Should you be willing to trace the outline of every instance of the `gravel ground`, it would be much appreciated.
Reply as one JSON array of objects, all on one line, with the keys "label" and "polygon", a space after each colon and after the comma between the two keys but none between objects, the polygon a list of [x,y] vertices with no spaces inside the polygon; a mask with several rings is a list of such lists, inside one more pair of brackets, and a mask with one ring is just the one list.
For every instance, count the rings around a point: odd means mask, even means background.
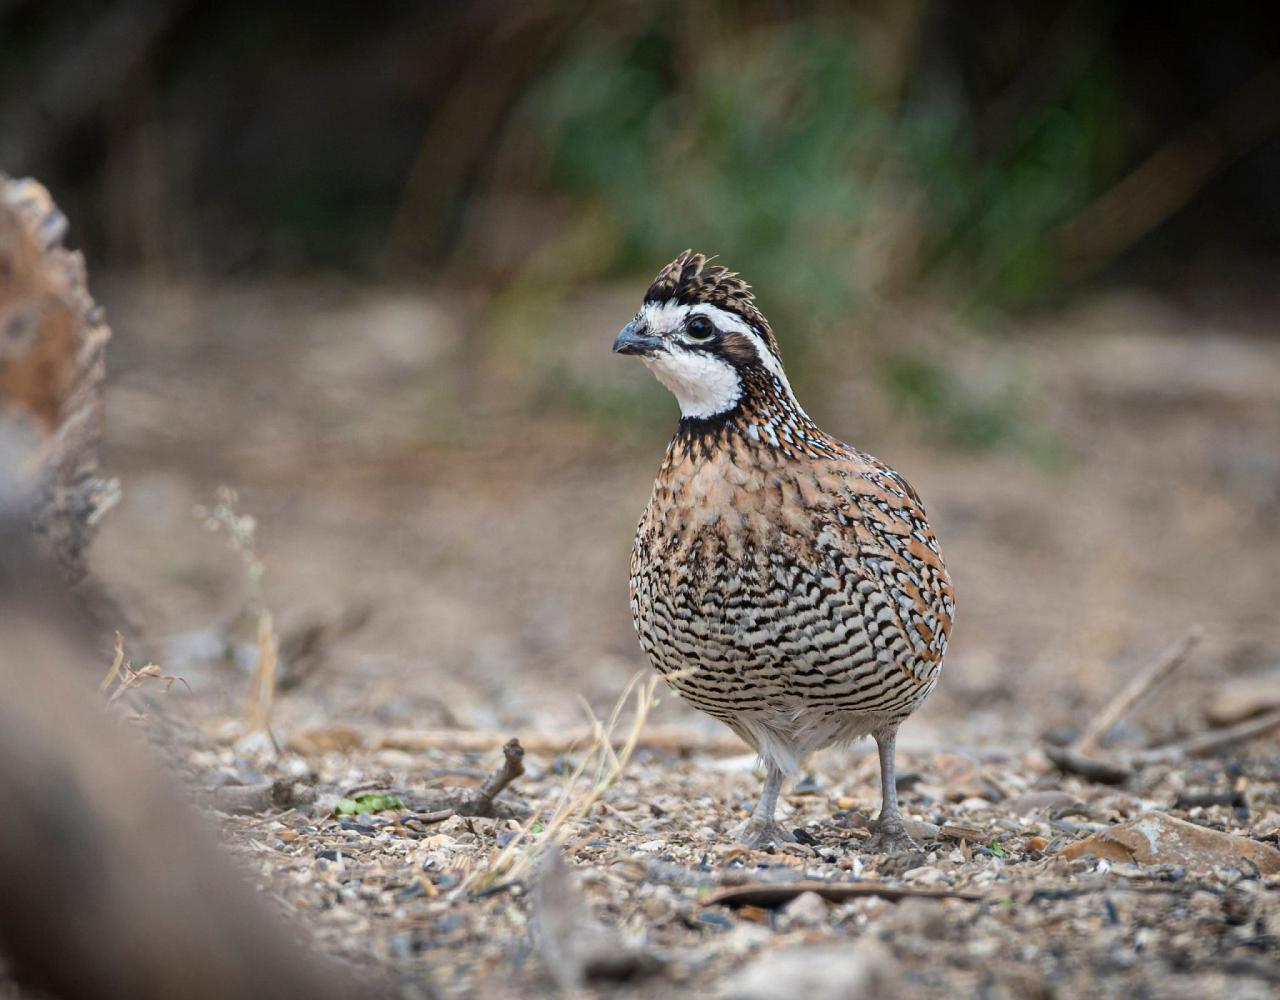
[{"label": "gravel ground", "polygon": [[[1063,855],[1089,835],[1152,811],[1280,847],[1280,756],[1273,752],[1140,770],[1121,787],[1095,784],[1057,772],[1039,750],[904,753],[901,788],[919,852],[893,858],[863,853],[867,821],[878,805],[874,756],[828,752],[782,806],[802,842],[776,850],[747,852],[731,840],[759,785],[748,758],[638,750],[619,779],[579,821],[529,835],[515,856],[544,856],[560,842],[570,876],[545,862],[509,874],[510,845],[534,816],[550,817],[588,748],[554,756],[526,755],[527,772],[497,797],[513,818],[453,816],[436,804],[498,764],[499,754],[345,750],[266,758],[235,751],[235,722],[214,719],[186,758],[202,787],[224,789],[282,779],[317,794],[314,803],[222,818],[227,839],[259,885],[314,930],[320,948],[362,967],[393,968],[408,994],[536,996],[569,982],[602,996],[668,996],[675,992],[738,996],[791,996],[793,976],[808,976],[813,995],[839,995],[836,984],[850,976],[858,996],[879,981],[918,996],[1271,996],[1280,980],[1280,851],[1265,874],[1229,841],[1220,849],[1145,863]],[[371,813],[334,814],[339,800],[375,793],[394,794],[400,804]],[[832,901],[791,887],[811,880],[830,892],[869,892]],[[791,950],[830,948],[839,951],[790,969]],[[566,958],[546,937],[594,943]],[[716,901],[728,889],[742,897]]]},{"label": "gravel ground", "polygon": [[[1224,325],[1210,336],[1166,305],[1133,298],[1104,299],[997,339],[933,338],[928,317],[900,317],[894,336],[942,359],[966,387],[1030,399],[1013,445],[981,454],[957,448],[936,426],[900,419],[859,364],[812,401],[823,423],[902,468],[927,499],[958,588],[959,621],[940,687],[900,738],[901,795],[921,852],[883,859],[859,850],[880,793],[868,747],[824,753],[782,803],[803,842],[772,852],[743,852],[730,836],[760,786],[748,754],[670,696],[650,712],[643,731],[652,735],[594,802],[573,769],[601,759],[599,746],[564,735],[583,726],[584,702],[602,718],[643,664],[626,616],[625,573],[630,539],[674,411],[656,386],[619,416],[593,418],[541,400],[547,391],[619,399],[643,373],[609,366],[604,346],[634,297],[606,291],[569,304],[567,321],[535,351],[471,344],[474,309],[446,295],[322,288],[153,288],[124,281],[99,288],[114,328],[107,463],[126,491],[94,550],[95,570],[129,615],[130,657],[182,677],[152,717],[183,719],[171,758],[212,808],[251,877],[329,951],[366,970],[391,968],[406,995],[527,996],[580,988],[584,995],[1272,996],[1280,984],[1280,877],[1238,840],[1100,858],[1078,853],[1081,840],[1158,813],[1275,848],[1280,827],[1280,750],[1273,735],[1185,763],[1144,765],[1114,786],[1058,772],[1044,748],[1074,738],[1135,671],[1195,623],[1205,630],[1196,654],[1113,730],[1112,756],[1196,734],[1273,705],[1280,652],[1280,590],[1271,556],[1280,543],[1280,348]],[[266,597],[282,636],[281,688],[271,717],[279,754],[243,732],[253,644],[242,564],[191,513],[229,482],[257,521]],[[451,815],[439,805],[497,768],[507,738],[524,742],[526,772],[496,798],[502,818]],[[557,802],[567,799],[588,806],[580,818],[555,824]],[[393,794],[401,805],[375,810],[362,793]],[[777,885],[821,881],[828,897]],[[717,903],[717,892],[763,890]]]}]

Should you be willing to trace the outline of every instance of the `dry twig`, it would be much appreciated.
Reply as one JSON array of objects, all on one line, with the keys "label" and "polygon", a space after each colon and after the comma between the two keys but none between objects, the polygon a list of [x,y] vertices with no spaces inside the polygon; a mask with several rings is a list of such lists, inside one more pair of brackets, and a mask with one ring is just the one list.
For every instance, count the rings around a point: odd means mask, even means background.
[{"label": "dry twig", "polygon": [[788,883],[755,883],[727,888],[711,894],[701,901],[704,906],[720,905],[737,906],[747,905],[769,908],[781,906],[805,892],[813,892],[827,900],[837,902],[864,896],[877,896],[894,901],[906,898],[981,900],[984,894],[966,890],[870,881],[848,882],[825,882],[813,880],[802,880]]},{"label": "dry twig", "polygon": [[1092,757],[1064,747],[1046,747],[1044,751],[1049,760],[1062,770],[1102,784],[1121,784],[1131,775],[1131,769],[1127,766],[1111,761]]},{"label": "dry twig", "polygon": [[503,745],[503,763],[484,779],[479,788],[463,790],[453,795],[436,796],[424,802],[414,803],[419,822],[429,823],[442,821],[454,815],[487,818],[510,818],[527,815],[528,809],[495,802],[496,797],[516,779],[524,774],[523,760],[525,751],[518,739],[512,738]]},{"label": "dry twig", "polygon": [[1153,688],[1170,675],[1183,663],[1202,637],[1203,633],[1199,626],[1195,626],[1169,648],[1109,701],[1082,736],[1070,747],[1075,753],[1087,757],[1101,738],[1140,700]]},{"label": "dry twig", "polygon": [[[413,752],[437,750],[464,753],[489,752],[503,745],[505,734],[487,731],[398,729],[379,734],[370,741],[372,750],[391,749]],[[684,727],[651,727],[635,737],[634,748],[676,753],[699,753],[713,755],[733,755],[750,753],[752,749],[729,731],[704,733]],[[536,733],[522,735],[521,742],[526,751],[541,755],[555,755],[590,746],[595,738],[594,727],[555,733]],[[609,736],[614,750],[620,750],[632,736],[619,733]]]},{"label": "dry twig", "polygon": [[[560,847],[601,797],[621,775],[637,745],[654,698],[659,678],[638,673],[627,685],[606,722],[593,719],[593,738],[581,760],[566,783],[558,802],[544,824],[537,812],[517,831],[516,835],[493,860],[487,872],[477,871],[459,887],[458,893],[490,887],[500,879],[515,881],[531,872],[547,849]],[[621,747],[615,750],[615,732],[625,707],[634,698],[634,707],[631,725]],[[579,783],[585,774],[590,774],[590,784],[584,789],[579,789]]]},{"label": "dry twig", "polygon": [[503,763],[494,773],[487,777],[477,789],[465,795],[461,810],[465,815],[484,816],[492,814],[494,798],[513,781],[524,774],[524,750],[518,739],[513,738],[503,745]]},{"label": "dry twig", "polygon": [[257,621],[258,659],[253,681],[247,722],[250,733],[266,733],[273,747],[276,741],[270,729],[270,718],[276,689],[279,643],[272,616],[266,605],[263,582],[265,566],[257,550],[256,519],[238,510],[239,498],[235,490],[223,484],[217,491],[216,502],[212,508],[197,505],[195,512],[210,532],[225,531],[229,545],[239,556],[245,571],[249,589],[249,606]]},{"label": "dry twig", "polygon": [[116,680],[120,673],[124,656],[124,642],[122,633],[116,630],[115,635],[113,661],[106,675],[100,683],[99,691],[105,693]]},{"label": "dry twig", "polygon": [[1137,764],[1176,763],[1187,757],[1209,754],[1219,749],[1262,736],[1280,728],[1280,708],[1226,728],[1213,730],[1173,743],[1134,754],[1132,760]]}]

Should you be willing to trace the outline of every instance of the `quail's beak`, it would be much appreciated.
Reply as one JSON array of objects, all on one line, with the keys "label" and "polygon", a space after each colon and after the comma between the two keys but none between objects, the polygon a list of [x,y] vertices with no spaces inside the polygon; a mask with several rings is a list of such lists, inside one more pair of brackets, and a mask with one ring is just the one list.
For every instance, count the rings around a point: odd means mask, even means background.
[{"label": "quail's beak", "polygon": [[644,356],[651,354],[663,346],[662,338],[649,334],[644,326],[633,320],[623,328],[615,339],[612,349],[614,353],[628,355]]}]

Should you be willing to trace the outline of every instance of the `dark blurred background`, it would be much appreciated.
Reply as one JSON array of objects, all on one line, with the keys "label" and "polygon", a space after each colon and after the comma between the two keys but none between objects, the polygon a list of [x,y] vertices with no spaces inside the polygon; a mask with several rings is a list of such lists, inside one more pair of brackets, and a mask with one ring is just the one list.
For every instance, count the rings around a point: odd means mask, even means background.
[{"label": "dark blurred background", "polygon": [[279,604],[321,594],[378,608],[375,626],[334,653],[334,678],[393,677],[376,695],[355,680],[348,711],[383,711],[409,669],[464,685],[470,721],[530,711],[548,675],[603,696],[640,663],[625,616],[626,547],[675,410],[659,385],[606,352],[654,271],[686,246],[717,254],[756,285],[801,394],[825,427],[900,466],[930,500],[961,594],[950,698],[973,705],[1059,684],[1068,714],[1098,667],[1138,661],[1195,618],[1221,630],[1210,670],[1245,669],[1274,655],[1277,585],[1266,565],[1279,509],[1280,34],[1271,5],[1116,3],[423,2],[290,5],[134,0],[107,3],[0,1],[0,170],[41,178],[67,213],[115,327],[110,449],[128,492],[99,557],[151,629],[180,632],[234,606],[236,582],[192,536],[190,506],[231,481],[263,520],[264,555]]},{"label": "dark blurred background", "polygon": [[1204,7],[1141,3],[886,2],[854,3],[496,2],[275,5],[147,0],[47,3],[12,0],[0,7],[0,161],[10,173],[36,173],[61,197],[90,256],[100,265],[211,275],[328,269],[382,276],[455,268],[490,288],[513,280],[537,253],[558,249],[565,280],[652,269],[678,242],[734,250],[734,262],[801,315],[841,316],[868,296],[942,284],[983,303],[1026,303],[1100,277],[1123,275],[1173,288],[1192,278],[1266,286],[1280,243],[1280,37],[1271,5],[1230,2]]}]

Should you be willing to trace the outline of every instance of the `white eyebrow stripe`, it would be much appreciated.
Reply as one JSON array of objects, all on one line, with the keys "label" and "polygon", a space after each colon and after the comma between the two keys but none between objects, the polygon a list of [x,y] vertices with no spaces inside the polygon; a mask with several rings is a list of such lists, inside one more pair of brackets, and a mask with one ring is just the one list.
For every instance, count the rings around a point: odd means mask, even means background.
[{"label": "white eyebrow stripe", "polygon": [[675,300],[669,300],[662,302],[645,302],[640,311],[640,316],[651,331],[661,334],[673,331],[678,328],[691,310],[690,306],[681,304]]},{"label": "white eyebrow stripe", "polygon": [[681,327],[689,315],[704,315],[711,319],[719,329],[736,332],[750,337],[762,361],[773,371],[781,370],[777,360],[754,328],[739,316],[713,304],[703,303],[692,305],[682,304],[675,300],[668,300],[663,302],[645,302],[640,312],[640,316],[651,331],[662,335],[674,332]]}]

